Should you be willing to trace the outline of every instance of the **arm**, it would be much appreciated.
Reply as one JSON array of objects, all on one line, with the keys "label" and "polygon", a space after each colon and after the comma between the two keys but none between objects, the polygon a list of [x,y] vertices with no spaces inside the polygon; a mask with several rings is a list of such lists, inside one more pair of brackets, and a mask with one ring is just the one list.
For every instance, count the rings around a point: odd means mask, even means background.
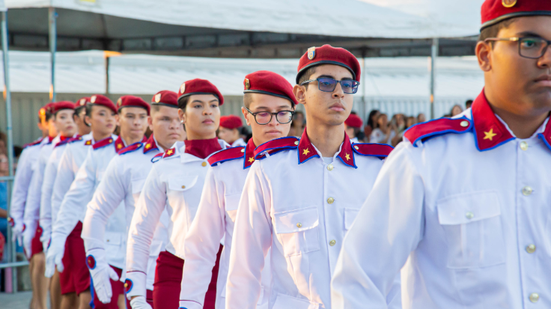
[{"label": "arm", "polygon": [[225,232],[225,209],[223,196],[223,192],[220,194],[213,168],[209,168],[202,193],[201,200],[195,217],[185,240],[185,244],[179,244],[177,249],[184,250],[185,261],[181,286],[180,299],[180,308],[197,309],[203,308],[204,298],[212,277],[212,270],[215,264],[218,251],[220,247],[220,242]]},{"label": "arm", "polygon": [[14,235],[13,240],[20,236],[22,232],[24,212],[28,190],[31,182],[32,176],[31,160],[28,159],[28,155],[31,150],[27,147],[22,153],[18,163],[18,167],[15,176],[12,194],[10,212],[10,216],[12,219],[13,229]]},{"label": "arm", "polygon": [[28,254],[31,254],[31,242],[34,237],[38,224],[40,207],[41,189],[43,181],[43,176],[45,165],[42,154],[41,154],[38,161],[35,165],[31,182],[28,192],[27,201],[25,207],[23,222],[26,228],[23,234],[24,246]]},{"label": "arm", "polygon": [[52,220],[52,224],[55,225],[59,211],[62,202],[64,197],[69,190],[71,185],[75,178],[76,172],[78,172],[79,167],[75,166],[73,156],[72,145],[67,145],[65,150],[60,159],[57,169],[57,175],[54,184],[52,192],[51,202]]},{"label": "arm", "polygon": [[251,167],[245,183],[238,210],[232,243],[232,250],[230,254],[230,264],[226,289],[226,308],[243,308],[252,309],[256,308],[261,290],[261,272],[264,267],[265,257],[272,243],[272,225],[270,216],[268,212],[271,207],[271,191],[261,168],[261,162],[255,162]]},{"label": "arm", "polygon": [[424,187],[423,178],[412,159],[411,144],[403,142],[388,158],[381,171],[370,194],[345,238],[332,281],[332,307],[336,309],[347,308],[387,308],[395,294],[396,280],[401,268],[405,263],[411,251],[415,249],[423,237],[424,229]]},{"label": "arm", "polygon": [[52,193],[53,187],[57,173],[58,154],[57,152],[62,150],[58,149],[52,153],[46,165],[44,173],[44,179],[41,190],[40,213],[40,217],[39,221],[43,231],[41,238],[41,241],[46,244],[45,249],[46,248],[51,236],[52,221],[51,200]]}]

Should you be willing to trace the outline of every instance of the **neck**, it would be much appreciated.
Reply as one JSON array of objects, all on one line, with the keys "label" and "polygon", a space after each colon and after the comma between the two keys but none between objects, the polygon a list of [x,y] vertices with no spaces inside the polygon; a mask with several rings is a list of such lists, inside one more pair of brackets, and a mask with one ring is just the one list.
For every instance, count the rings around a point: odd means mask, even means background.
[{"label": "neck", "polygon": [[111,133],[104,134],[100,132],[96,132],[92,131],[92,136],[95,142],[102,140],[111,136]]},{"label": "neck", "polygon": [[258,146],[264,143],[269,141],[270,140],[263,141],[257,138],[253,135],[252,138],[253,141],[255,146]]},{"label": "neck", "polygon": [[90,133],[90,131],[91,131],[89,127],[85,127],[83,128],[79,128],[78,133],[78,135],[82,136]]},{"label": "neck", "polygon": [[143,135],[140,137],[132,137],[122,133],[122,131],[120,136],[123,140],[127,146],[130,145],[131,145],[137,142],[141,142],[143,139]]},{"label": "neck", "polygon": [[511,112],[507,110],[491,105],[491,106],[494,111],[508,126],[516,137],[521,139],[525,139],[531,137],[543,123],[550,113],[543,113],[536,115],[519,115]]},{"label": "neck", "polygon": [[321,153],[323,157],[333,157],[338,150],[343,141],[344,137],[344,124],[336,125],[337,126],[317,125],[309,120],[306,128],[306,132],[310,141]]},{"label": "neck", "polygon": [[188,131],[187,134],[187,140],[203,140],[216,138],[216,135],[214,131],[212,134],[208,134],[204,135],[202,134],[198,134],[194,132],[190,131]]}]

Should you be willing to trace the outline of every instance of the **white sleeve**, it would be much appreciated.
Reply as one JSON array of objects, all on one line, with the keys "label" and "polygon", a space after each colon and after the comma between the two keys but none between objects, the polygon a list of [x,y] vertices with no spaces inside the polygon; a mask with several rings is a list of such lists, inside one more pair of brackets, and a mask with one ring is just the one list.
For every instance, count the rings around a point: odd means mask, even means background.
[{"label": "white sleeve", "polygon": [[424,230],[424,181],[412,158],[411,143],[402,143],[390,155],[383,166],[378,176],[371,192],[357,216],[354,223],[345,237],[332,281],[332,308],[336,309],[353,308],[386,308],[391,306],[389,296],[392,292],[396,277],[409,255],[423,238]]},{"label": "white sleeve", "polygon": [[235,224],[230,257],[230,263],[226,291],[226,308],[255,308],[261,292],[261,273],[264,267],[265,257],[272,243],[272,224],[269,213],[271,206],[271,191],[261,167],[262,162],[258,161],[253,164],[246,179],[243,192],[240,200]]},{"label": "white sleeve", "polygon": [[[216,262],[217,254],[220,248],[220,242],[225,232],[225,210],[222,189],[218,188],[217,181],[212,166],[207,173],[206,178],[197,212],[185,239],[185,244],[178,244],[177,249],[184,247],[184,252],[185,260],[182,279],[180,297],[181,307],[183,301],[190,302],[183,307],[193,308],[203,308],[204,298],[212,277],[212,270]],[[218,278],[218,280],[225,280],[225,278]]]},{"label": "white sleeve", "polygon": [[[59,161],[57,169],[57,175],[54,183],[51,200],[51,209],[53,216],[57,218],[63,199],[66,194],[75,178],[76,171],[78,171],[78,167],[74,166],[74,161],[73,156],[72,147],[69,143],[66,148]],[[54,226],[57,219],[53,219],[52,223]]]},{"label": "white sleeve", "polygon": [[83,164],[78,171],[75,178],[63,200],[53,227],[52,238],[54,238],[54,236],[66,238],[72,231],[85,213],[87,204],[90,200],[94,189],[96,178],[96,164],[91,152],[90,150]]},{"label": "white sleeve", "polygon": [[14,181],[12,195],[10,211],[10,216],[14,221],[15,224],[23,224],[24,211],[26,203],[28,190],[29,189],[32,177],[32,161],[29,156],[30,148],[26,148],[22,153],[20,159],[19,159]]},{"label": "white sleeve", "polygon": [[43,181],[45,165],[46,166],[45,157],[41,151],[38,161],[35,165],[30,187],[29,188],[24,214],[24,223],[27,228],[36,229],[37,223],[39,219],[41,192]]},{"label": "white sleeve", "polygon": [[48,239],[50,236],[52,225],[52,221],[54,220],[51,209],[51,199],[53,187],[55,180],[57,172],[57,166],[58,160],[55,149],[47,163],[44,173],[44,178],[41,190],[40,213],[40,225],[43,230],[43,237],[40,239]]},{"label": "white sleeve", "polygon": [[121,166],[120,161],[120,157],[114,157],[110,162],[100,183],[93,194],[92,200],[88,203],[81,236],[84,241],[86,250],[100,248],[104,248],[104,236],[107,223],[109,218],[120,204],[128,193],[127,186],[123,184],[129,182],[122,179],[128,175],[121,175],[119,169]]},{"label": "white sleeve", "polygon": [[158,165],[154,164],[145,182],[144,186],[137,203],[130,226],[127,245],[126,264],[127,272],[126,277],[134,282],[133,295],[146,295],[145,287],[148,261],[150,253],[150,246],[158,223],[167,201],[166,190],[165,184],[161,181],[157,169]]}]

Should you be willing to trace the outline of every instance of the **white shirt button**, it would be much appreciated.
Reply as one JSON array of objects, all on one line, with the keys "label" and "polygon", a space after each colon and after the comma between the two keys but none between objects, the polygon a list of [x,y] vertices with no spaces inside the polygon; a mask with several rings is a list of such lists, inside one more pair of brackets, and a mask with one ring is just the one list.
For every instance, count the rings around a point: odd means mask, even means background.
[{"label": "white shirt button", "polygon": [[524,186],[526,187],[522,188],[522,194],[526,196],[528,196],[532,194],[533,193],[533,189],[529,186]]},{"label": "white shirt button", "polygon": [[465,217],[470,220],[470,219],[474,218],[474,213],[469,211],[469,212],[466,213]]},{"label": "white shirt button", "polygon": [[329,243],[330,246],[334,246],[336,244],[336,240],[331,240]]},{"label": "white shirt button", "polygon": [[330,197],[327,199],[327,203],[330,204],[332,204],[334,202],[334,198]]},{"label": "white shirt button", "polygon": [[530,301],[533,303],[535,303],[539,301],[539,294],[537,293],[531,293],[529,297]]},{"label": "white shirt button", "polygon": [[528,143],[524,141],[522,141],[521,143],[520,141],[520,146],[521,150],[526,151],[528,148]]},{"label": "white shirt button", "polygon": [[327,170],[332,171],[334,167],[332,164],[330,164],[327,166]]},{"label": "white shirt button", "polygon": [[530,254],[534,253],[536,250],[536,246],[533,244],[531,244],[526,247],[526,251]]}]

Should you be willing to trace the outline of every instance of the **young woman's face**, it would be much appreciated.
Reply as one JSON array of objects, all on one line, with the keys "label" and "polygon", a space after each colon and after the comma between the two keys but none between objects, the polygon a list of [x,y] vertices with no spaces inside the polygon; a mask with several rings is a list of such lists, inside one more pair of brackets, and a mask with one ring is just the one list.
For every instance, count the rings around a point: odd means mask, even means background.
[{"label": "young woman's face", "polygon": [[208,139],[216,137],[216,131],[218,128],[220,120],[220,116],[219,99],[215,96],[211,94],[201,94],[199,95],[191,95],[188,100],[188,102],[185,107],[185,111],[179,109],[178,113],[185,126],[188,139]]},{"label": "young woman's face", "polygon": [[76,133],[76,125],[73,118],[74,110],[64,109],[57,112],[55,116],[54,122],[57,130],[61,135],[65,137],[72,136]]}]

